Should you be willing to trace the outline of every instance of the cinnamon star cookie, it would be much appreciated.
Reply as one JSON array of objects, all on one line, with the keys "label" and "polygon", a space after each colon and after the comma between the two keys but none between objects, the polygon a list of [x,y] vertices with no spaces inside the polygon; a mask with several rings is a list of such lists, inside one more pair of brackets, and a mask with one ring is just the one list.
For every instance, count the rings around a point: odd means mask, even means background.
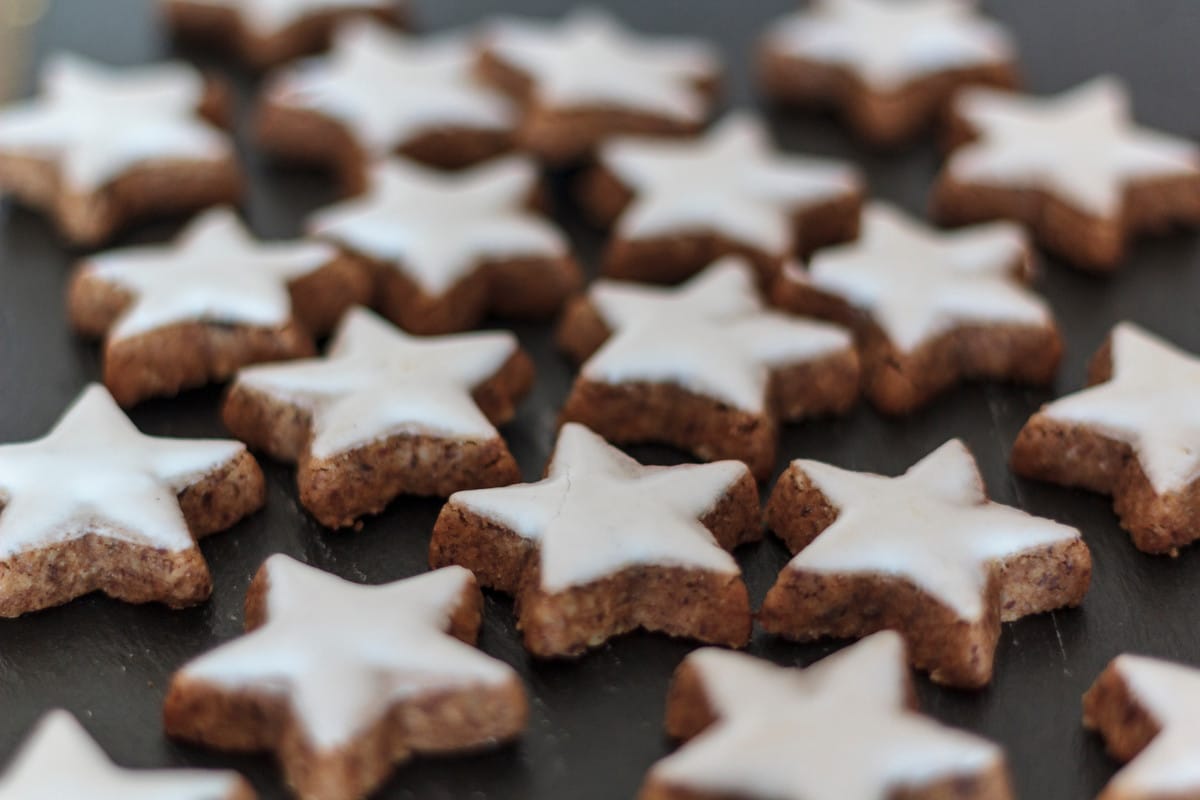
[{"label": "cinnamon star cookie", "polygon": [[795,554],[767,595],[758,619],[767,631],[802,641],[828,636],[858,637],[883,629],[896,629],[907,641],[913,665],[929,672],[933,682],[964,688],[978,688],[990,683],[1001,623],[1080,603],[1090,583],[1091,555],[1078,530],[989,501],[974,458],[960,440],[950,440],[896,478],[851,471],[808,460],[796,460],[778,482],[767,506],[768,524]]},{"label": "cinnamon star cookie", "polygon": [[460,564],[472,570],[484,586],[515,595],[518,621],[527,648],[536,656],[575,656],[624,632],[640,628],[737,647],[747,644],[752,626],[747,594],[737,563],[728,551],[761,535],[757,488],[745,465],[734,461],[670,467],[643,466],[579,424],[564,424],[542,482],[455,493],[439,515],[430,544],[430,565]]},{"label": "cinnamon star cookie", "polygon": [[169,736],[230,751],[274,751],[296,796],[324,800],[357,800],[368,796],[385,781],[396,765],[416,756],[478,750],[517,737],[526,726],[528,711],[524,688],[512,667],[473,648],[481,623],[482,596],[470,571],[449,568],[378,586],[359,586],[279,554],[265,561],[248,590],[245,615],[247,634],[185,664],[172,678],[165,701],[164,722]]}]

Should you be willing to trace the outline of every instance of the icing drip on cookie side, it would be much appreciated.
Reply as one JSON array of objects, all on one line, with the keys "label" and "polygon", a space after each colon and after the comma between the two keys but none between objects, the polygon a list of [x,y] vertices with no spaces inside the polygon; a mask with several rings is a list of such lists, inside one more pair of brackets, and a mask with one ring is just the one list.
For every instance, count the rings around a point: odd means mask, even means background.
[{"label": "icing drip on cookie side", "polygon": [[371,171],[370,189],[364,195],[324,209],[312,217],[308,227],[313,234],[398,269],[428,294],[442,295],[486,261],[527,258],[558,258],[568,253],[566,239],[548,221],[526,209],[537,184],[537,172],[531,160],[515,156],[493,160],[482,166],[449,174],[428,169],[396,157],[377,164]]},{"label": "icing drip on cookie side", "polygon": [[227,800],[244,784],[237,774],[229,771],[187,769],[159,770],[125,770],[114,765],[71,714],[60,709],[48,713],[39,721],[0,781],[0,800],[62,800],[66,798],[87,798],[91,800]]},{"label": "icing drip on cookie side", "polygon": [[1119,214],[1128,183],[1192,175],[1200,171],[1200,148],[1189,141],[1137,126],[1130,120],[1128,94],[1122,83],[1113,78],[1101,76],[1054,97],[1033,97],[980,88],[965,90],[956,100],[955,109],[981,137],[953,152],[946,168],[954,180],[1015,188],[1040,188],[1060,196],[1086,214],[1109,219]]},{"label": "icing drip on cookie side", "polygon": [[450,502],[497,523],[539,544],[541,586],[551,593],[590,583],[637,565],[674,566],[733,575],[740,574],[736,563],[699,521],[747,471],[743,463],[732,461],[670,467],[643,466],[580,424],[568,423],[562,427],[546,479],[536,483],[454,493]]},{"label": "icing drip on cookie side", "polygon": [[230,689],[285,697],[310,744],[322,751],[344,746],[388,713],[393,704],[434,692],[462,690],[474,686],[501,686],[517,680],[510,667],[448,634],[452,613],[473,581],[470,572],[460,567],[449,567],[380,586],[360,586],[278,554],[267,559],[267,621],[263,626],[188,663],[179,673],[184,679],[201,681]]},{"label": "icing drip on cookie side", "polygon": [[786,273],[791,279],[845,299],[850,304],[867,312],[899,350],[910,352],[961,325],[1016,325],[1046,327],[1053,324],[1047,305],[1016,278],[1013,270],[1024,261],[1029,247],[1019,226],[1002,222],[946,233],[926,229],[888,204],[872,203],[864,212],[862,232],[858,241],[818,251],[807,270],[792,267]]},{"label": "icing drip on cookie side", "polygon": [[1111,336],[1112,376],[1110,380],[1056,400],[1041,409],[1039,414],[1058,421],[1090,427],[1105,436],[1130,445],[1136,454],[1139,463],[1156,492],[1163,494],[1182,489],[1200,477],[1200,359],[1126,321],[1115,326]]},{"label": "icing drip on cookie side", "polygon": [[615,334],[583,365],[581,373],[586,380],[615,384],[638,382],[670,383],[756,414],[765,409],[771,369],[829,356],[853,347],[849,333],[839,327],[767,310],[760,299],[751,270],[739,259],[726,257],[678,288],[666,289],[602,280],[594,284],[589,296]]},{"label": "icing drip on cookie side", "polygon": [[696,672],[718,721],[652,768],[649,779],[714,795],[779,798],[783,800],[839,800],[893,796],[899,789],[920,787],[942,780],[973,777],[1002,764],[1003,756],[998,747],[966,732],[953,730],[906,708],[907,686],[904,646],[897,633],[883,632],[870,636],[804,670],[782,668],[743,654],[710,648],[695,651],[684,663]]},{"label": "icing drip on cookie side", "polygon": [[525,73],[533,80],[537,97],[550,106],[567,109],[599,107],[617,110],[630,110],[697,123],[707,115],[709,103],[697,85],[715,78],[721,66],[713,49],[699,40],[643,37],[631,33],[605,13],[592,7],[576,11],[558,23],[511,18],[500,19],[485,30],[485,47],[498,58]]},{"label": "icing drip on cookie side", "polygon": [[820,0],[807,10],[791,14],[776,22],[766,34],[766,46],[780,54],[845,68],[876,92],[895,92],[914,81],[941,72],[1013,62],[1016,58],[1012,41],[1003,27],[978,15],[974,3],[963,0]]},{"label": "icing drip on cookie side", "polygon": [[252,239],[230,209],[216,209],[205,213],[192,223],[176,243],[170,246],[138,247],[98,254],[85,261],[85,272],[132,293],[135,299],[108,332],[111,340],[128,338],[184,321],[274,327],[284,326],[293,318],[288,284],[333,261],[337,253],[331,245],[314,242],[260,243]]},{"label": "icing drip on cookie side", "polygon": [[830,159],[779,154],[772,149],[761,120],[746,113],[732,113],[699,140],[664,140],[645,137],[622,137],[602,146],[599,162],[633,191],[634,198],[617,222],[616,236],[632,240],[693,232],[716,233],[774,256],[785,257],[794,249],[793,217],[808,206],[857,193],[861,182],[852,166]]},{"label": "icing drip on cookie side", "polygon": [[241,443],[221,440],[184,440],[148,437],[138,431],[101,385],[87,387],[47,436],[33,442],[0,445],[0,558],[10,558],[20,553],[92,534],[174,552],[196,547],[176,497],[182,491],[233,460],[246,450]]},{"label": "icing drip on cookie side", "polygon": [[964,619],[974,621],[984,613],[984,596],[991,564],[1029,551],[1081,538],[1078,530],[988,500],[974,459],[961,440],[951,440],[912,466],[904,475],[895,478],[850,471],[810,460],[793,461],[838,512],[836,520],[793,558],[786,569],[834,573],[876,574],[906,579],[952,609]]},{"label": "icing drip on cookie side", "polygon": [[328,57],[307,60],[280,75],[268,90],[269,102],[283,106],[314,111],[335,118],[348,127],[371,156],[380,157],[421,134],[445,128],[497,131],[511,130],[516,120],[515,110],[505,97],[481,84],[474,76],[471,44],[461,35],[444,35],[418,39],[395,33],[381,25],[363,20],[343,25],[336,34],[333,50]]},{"label": "icing drip on cookie side", "polygon": [[75,192],[93,192],[136,166],[166,161],[222,162],[233,156],[227,137],[196,114],[205,87],[199,72],[183,64],[169,63],[146,67],[117,69],[106,67],[74,55],[60,54],[50,59],[41,77],[41,96],[0,108],[0,153],[57,161],[61,177]]},{"label": "icing drip on cookie side", "polygon": [[347,312],[325,357],[250,367],[238,372],[238,384],[309,411],[313,415],[310,451],[315,458],[328,458],[370,443],[405,433],[468,440],[491,440],[500,435],[472,399],[472,390],[497,373],[519,348],[512,333],[485,332],[433,337],[411,337],[366,310],[357,307]]}]

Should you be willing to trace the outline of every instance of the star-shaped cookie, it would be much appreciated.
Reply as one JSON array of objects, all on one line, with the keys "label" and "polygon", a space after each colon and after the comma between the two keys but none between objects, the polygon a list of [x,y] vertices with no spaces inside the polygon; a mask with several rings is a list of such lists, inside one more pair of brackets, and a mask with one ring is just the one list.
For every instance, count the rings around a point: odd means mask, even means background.
[{"label": "star-shaped cookie", "polygon": [[309,221],[309,230],[318,237],[336,243],[348,255],[378,275],[378,306],[392,321],[411,332],[425,334],[453,332],[476,326],[488,312],[521,317],[552,316],[582,281],[581,272],[571,256],[566,238],[551,222],[531,209],[539,191],[538,171],[530,160],[512,155],[455,173],[438,172],[397,157],[371,167],[367,193],[317,212]]},{"label": "star-shaped cookie", "polygon": [[1008,380],[1041,385],[1052,381],[1061,357],[1062,341],[1048,305],[1025,286],[1032,276],[1032,253],[1020,228],[1012,223],[998,222],[948,233],[927,229],[889,205],[876,202],[866,208],[859,240],[817,252],[806,269],[794,263],[786,266],[774,290],[775,303],[792,311],[829,318],[856,328],[864,364],[866,393],[880,410],[895,414],[910,412],[962,379]]},{"label": "star-shaped cookie", "polygon": [[275,752],[289,785],[303,798],[354,800],[368,796],[386,780],[396,765],[420,754],[475,750],[517,737],[526,726],[527,702],[524,689],[512,667],[473,648],[481,624],[482,596],[470,571],[453,567],[378,586],[361,586],[305,565],[283,555],[273,555],[262,565],[246,597],[246,634],[184,665],[172,678],[165,702],[164,721],[168,735],[216,748]]},{"label": "star-shaped cookie", "polygon": [[689,654],[676,671],[667,702],[666,732],[685,741],[678,751],[655,764],[648,774],[638,800],[682,800],[686,798],[735,797],[747,800],[840,800],[902,797],[917,800],[954,797],[964,800],[1011,800],[1013,795],[1003,752],[995,745],[966,732],[951,729],[918,712],[902,639],[894,633],[881,631],[803,670],[780,667],[747,655],[707,647]]},{"label": "star-shaped cookie", "polygon": [[745,461],[761,481],[773,471],[780,422],[846,411],[856,402],[859,391],[859,364],[850,333],[840,327],[767,309],[759,295],[753,271],[743,260],[728,256],[679,287],[667,288],[604,280],[594,282],[587,295],[572,302],[557,333],[562,347],[584,363],[562,412],[562,419],[583,423],[613,442],[664,442],[704,459],[735,458]]},{"label": "star-shaped cookie", "polygon": [[527,484],[453,494],[437,519],[430,545],[431,566],[457,564],[471,569],[483,585],[514,595],[526,647],[538,657],[575,656],[616,636],[639,628],[736,647],[746,645],[752,628],[747,593],[738,567],[728,550],[760,536],[757,485],[744,465],[734,461],[667,467],[641,465],[581,425],[564,424],[543,481]]},{"label": "star-shaped cookie", "polygon": [[328,47],[339,25],[356,18],[367,17],[394,25],[402,25],[407,21],[407,0],[158,0],[166,21],[174,34],[187,41],[232,51],[245,62],[262,69],[303,55],[322,51]]},{"label": "star-shaped cookie", "polygon": [[75,272],[68,289],[69,318],[81,334],[104,338],[104,381],[119,403],[128,406],[152,396],[172,395],[186,388],[227,380],[243,365],[310,355],[314,352],[313,336],[328,332],[348,306],[369,300],[372,286],[368,273],[340,258],[332,245],[316,242],[259,242],[253,239],[230,209],[216,209],[201,215],[172,245],[135,247],[102,253],[84,260]]},{"label": "star-shaped cookie", "polygon": [[1172,800],[1200,795],[1200,768],[1195,757],[1200,743],[1200,671],[1192,667],[1138,655],[1122,654],[1112,660],[1083,698],[1083,726],[1100,733],[1110,755],[1128,765],[1118,771],[1099,796],[1098,800]]},{"label": "star-shaped cookie", "polygon": [[1013,87],[1018,81],[1015,47],[1006,29],[979,14],[975,0],[817,0],[804,9],[777,20],[767,29],[760,44],[759,68],[761,83],[768,97],[779,102],[807,106],[832,106],[838,110],[858,135],[876,145],[890,146],[903,142],[932,123],[949,99],[963,87],[978,85]]},{"label": "star-shaped cookie", "polygon": [[171,63],[133,68],[112,68],[73,55],[59,54],[50,58],[41,71],[39,96],[0,107],[0,190],[50,215],[72,245],[97,245],[133,218],[184,212],[237,199],[240,192],[239,170],[228,137],[203,117],[221,117],[223,110],[219,92],[188,65]]},{"label": "star-shaped cookie", "polygon": [[411,337],[361,307],[347,312],[324,357],[241,369],[227,395],[221,416],[236,437],[282,461],[297,462],[300,501],[324,526],[352,526],[361,516],[378,512],[400,494],[445,496],[461,489],[509,484],[520,478],[519,468],[494,425],[510,421],[516,404],[533,382],[533,365],[510,332],[482,332],[439,337]]},{"label": "star-shaped cookie", "polygon": [[329,57],[302,62],[276,75],[265,90],[258,122],[260,140],[267,149],[285,157],[340,168],[349,187],[360,189],[369,163],[396,152],[439,168],[460,168],[486,159],[511,148],[518,113],[507,97],[480,81],[474,74],[474,52],[465,36],[451,33],[417,40],[365,20],[344,24],[338,31]]},{"label": "star-shaped cookie", "polygon": [[0,779],[0,800],[57,800],[69,798],[88,798],[92,800],[254,800],[255,792],[236,772],[188,769],[168,770],[128,770],[115,766],[68,711],[56,710],[48,713],[39,721]]},{"label": "star-shaped cookie", "polygon": [[481,74],[520,100],[526,109],[518,137],[524,148],[553,163],[573,162],[589,154],[597,144],[616,134],[684,135],[700,131],[710,112],[722,68],[715,48],[697,39],[646,37],[633,33],[607,14],[593,7],[574,11],[557,23],[504,17],[486,27],[482,39]]},{"label": "star-shaped cookie", "polygon": [[180,440],[141,435],[101,385],[88,386],[49,433],[36,441],[0,445],[0,616],[11,617],[57,605],[97,590],[126,602],[161,602],[176,608],[202,602],[211,593],[211,578],[195,539],[225,529],[264,504],[265,492],[262,472],[241,443],[222,440]]},{"label": "star-shaped cookie", "polygon": [[1129,531],[1136,547],[1147,553],[1173,553],[1200,537],[1200,371],[1200,359],[1128,322],[1119,323],[1090,363],[1089,387],[1043,406],[1023,427],[1012,450],[1012,468],[1020,475],[1112,495],[1122,527]]},{"label": "star-shaped cookie", "polygon": [[1136,234],[1162,231],[1174,225],[1200,226],[1200,147],[1188,140],[1137,126],[1130,118],[1128,94],[1123,84],[1111,77],[1099,77],[1054,97],[1032,97],[985,89],[972,89],[959,94],[952,107],[951,139],[958,144],[940,174],[933,196],[933,214],[942,222],[957,224],[1000,218],[1014,219],[1030,227],[1040,244],[1082,269],[1113,270],[1122,262],[1128,238]]},{"label": "star-shaped cookie", "polygon": [[769,591],[759,617],[765,630],[801,641],[827,636],[856,637],[884,629],[896,629],[907,640],[914,666],[930,672],[933,682],[974,689],[990,683],[1001,623],[1080,603],[1090,583],[1091,558],[1078,530],[989,501],[974,458],[961,441],[952,439],[895,478],[850,471],[810,460],[795,460],[778,482],[767,505],[768,524],[796,554]]},{"label": "star-shaped cookie", "polygon": [[604,272],[612,277],[673,283],[689,277],[722,255],[735,254],[748,258],[766,283],[773,279],[787,259],[820,246],[850,239],[856,235],[863,190],[860,176],[852,166],[830,159],[783,154],[775,150],[760,119],[745,113],[733,113],[698,140],[665,140],[648,137],[619,138],[608,143],[598,153],[598,163],[584,182],[583,203],[600,222],[613,222],[612,237],[604,259]]}]

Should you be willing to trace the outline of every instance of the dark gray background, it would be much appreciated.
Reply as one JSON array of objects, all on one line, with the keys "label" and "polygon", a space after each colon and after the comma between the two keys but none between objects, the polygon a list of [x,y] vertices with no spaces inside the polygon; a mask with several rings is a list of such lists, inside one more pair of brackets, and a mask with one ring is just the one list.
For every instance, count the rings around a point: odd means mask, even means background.
[{"label": "dark gray background", "polygon": [[[919,681],[922,706],[938,718],[983,734],[1006,746],[1021,797],[1061,800],[1094,796],[1115,767],[1080,726],[1079,696],[1111,657],[1125,649],[1200,663],[1200,621],[1196,602],[1200,563],[1194,549],[1175,560],[1138,554],[1118,527],[1106,498],[1018,480],[1005,468],[1008,449],[1024,419],[1055,393],[997,386],[970,386],[956,390],[909,419],[884,420],[864,406],[845,418],[787,427],[779,463],[800,456],[894,474],[951,436],[962,436],[974,450],[995,498],[1082,528],[1095,556],[1095,581],[1082,609],[1041,616],[1003,627],[993,687],[978,693],[947,691]],[[268,461],[269,500],[265,511],[202,544],[217,583],[211,602],[185,612],[125,605],[96,596],[0,625],[0,758],[5,758],[44,709],[61,705],[75,712],[119,763],[131,765],[229,765],[245,771],[266,798],[285,797],[271,758],[232,758],[170,743],[160,735],[160,702],[168,676],[182,661],[238,634],[244,589],[263,558],[280,550],[357,581],[382,582],[422,572],[438,501],[402,499],[358,533],[329,533],[312,522],[297,505],[291,470]],[[692,644],[649,635],[629,635],[572,663],[533,663],[519,645],[508,599],[489,595],[481,646],[519,669],[532,697],[532,721],[522,743],[482,756],[417,761],[399,769],[380,797],[539,800],[606,800],[633,796],[647,766],[670,749],[660,730],[668,676]],[[1192,0],[1010,0],[986,5],[1017,33],[1029,86],[1035,91],[1058,91],[1101,71],[1113,71],[1129,81],[1140,120],[1188,137],[1200,131],[1195,42],[1200,41],[1200,10]],[[42,435],[85,382],[99,377],[97,348],[72,337],[64,318],[62,290],[73,257],[43,218],[0,203],[0,442]],[[1181,235],[1140,244],[1119,275],[1088,278],[1047,259],[1041,286],[1059,315],[1069,347],[1056,389],[1070,392],[1083,382],[1086,360],[1115,321],[1132,318],[1193,351],[1199,350],[1200,241]],[[748,49],[765,22],[791,7],[791,1],[623,0],[609,5],[645,31],[694,33],[721,43],[729,64],[728,97],[732,104],[756,103],[749,79]],[[117,63],[136,64],[169,51],[147,0],[53,0],[36,38],[37,54],[64,47]],[[787,148],[853,158],[867,171],[873,193],[920,211],[939,160],[929,143],[892,156],[864,152],[828,119],[771,114],[773,127]],[[539,474],[552,443],[555,418],[572,373],[550,344],[550,325],[522,325],[517,332],[539,362],[538,388],[504,432],[529,479]],[[246,210],[255,231],[266,236],[295,235],[305,214],[332,199],[330,183],[319,175],[273,170],[248,145],[240,132],[251,185]],[[132,417],[147,432],[183,436],[220,435],[218,389],[210,389],[137,407]],[[771,540],[738,551],[756,606],[787,557],[779,543]],[[422,26],[436,28],[476,21],[500,5],[486,0],[427,0],[418,4]],[[808,664],[838,645],[796,646],[758,634],[749,651],[788,664]],[[568,206],[560,213],[587,264],[594,264],[602,236],[583,227]],[[510,10],[558,14],[565,4],[548,0],[511,0]],[[128,240],[165,241],[178,226],[160,225],[137,230]],[[253,84],[250,75],[233,70],[245,111]],[[671,461],[670,451],[637,449],[642,459]]]}]

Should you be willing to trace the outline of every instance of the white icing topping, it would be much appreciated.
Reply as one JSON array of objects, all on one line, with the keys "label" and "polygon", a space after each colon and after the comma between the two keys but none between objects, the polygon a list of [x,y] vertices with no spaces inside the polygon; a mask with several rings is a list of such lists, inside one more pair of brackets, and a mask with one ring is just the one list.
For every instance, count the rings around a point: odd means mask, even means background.
[{"label": "white icing topping", "polygon": [[259,36],[269,36],[281,33],[290,26],[307,18],[330,13],[365,11],[375,9],[388,12],[404,4],[399,0],[188,0],[189,2],[227,8],[238,13],[243,24]]},{"label": "white icing topping", "polygon": [[819,0],[810,7],[780,19],[767,31],[766,46],[780,54],[848,69],[874,91],[897,92],[907,83],[944,71],[1007,63],[1016,59],[1013,44],[1003,27],[978,15],[972,0]]},{"label": "white icing topping", "polygon": [[67,798],[87,798],[91,800],[229,800],[242,783],[238,775],[229,771],[185,769],[159,770],[126,770],[114,765],[71,714],[61,709],[48,713],[39,721],[0,781],[0,800],[63,800]]},{"label": "white icing topping", "polygon": [[337,251],[329,245],[315,242],[294,242],[262,244],[253,240],[230,209],[213,209],[196,219],[173,245],[123,249],[99,254],[85,262],[84,271],[133,294],[136,298],[109,331],[110,340],[123,339],[174,324],[191,321],[273,327],[285,325],[293,318],[288,284],[333,261]]},{"label": "white icing topping", "polygon": [[240,370],[237,384],[308,411],[312,416],[311,454],[317,458],[327,458],[391,436],[407,434],[488,441],[500,435],[472,399],[472,390],[495,374],[519,348],[510,332],[482,332],[436,337],[411,337],[363,308],[348,310],[324,358],[259,365]]},{"label": "white icing topping", "polygon": [[449,567],[379,586],[360,586],[278,554],[264,562],[268,583],[266,624],[184,665],[179,676],[231,689],[285,696],[308,741],[321,751],[342,747],[383,717],[398,703],[435,692],[453,692],[481,686],[502,686],[518,680],[510,667],[448,634],[452,614],[460,604],[464,590],[473,583],[470,571],[459,567]]},{"label": "white icing topping", "polygon": [[880,574],[908,580],[967,620],[979,620],[985,611],[983,601],[991,564],[1031,551],[1081,538],[1078,530],[988,500],[974,457],[960,440],[953,439],[938,448],[897,478],[850,471],[806,459],[794,462],[839,512],[836,520],[793,558],[785,569],[830,573]]},{"label": "white icing topping", "polygon": [[558,23],[510,18],[497,19],[486,31],[485,45],[491,54],[531,77],[539,102],[562,109],[605,107],[642,112],[697,123],[708,114],[709,102],[697,85],[716,76],[720,68],[719,58],[710,46],[695,39],[644,37],[632,33],[607,14],[593,7],[574,11]]},{"label": "white icing topping", "polygon": [[0,152],[58,161],[62,179],[76,192],[95,191],[132,168],[157,161],[222,162],[233,157],[227,137],[196,114],[204,90],[200,73],[184,64],[170,63],[146,67],[114,69],[72,55],[60,54],[51,58],[42,72],[40,96],[0,108]]},{"label": "white icing topping", "polygon": [[245,449],[241,443],[223,440],[185,440],[151,437],[141,434],[122,412],[104,387],[94,384],[86,388],[49,434],[35,441],[0,445],[0,559],[91,534],[174,552],[196,547],[177,500],[177,494],[238,457]]},{"label": "white icing topping", "polygon": [[1131,181],[1191,175],[1200,170],[1200,149],[1189,141],[1137,126],[1130,120],[1128,93],[1116,78],[1099,77],[1054,97],[1033,97],[980,88],[966,90],[957,97],[956,110],[980,135],[980,139],[954,151],[946,167],[954,180],[1018,188],[1040,188],[1053,193],[1085,213],[1109,218],[1119,214],[1126,185]]},{"label": "white icing topping", "polygon": [[635,197],[617,222],[616,235],[626,239],[640,239],[698,231],[717,233],[780,258],[795,250],[793,217],[810,206],[843,197],[858,190],[861,184],[855,170],[847,164],[829,159],[780,154],[773,149],[760,119],[745,113],[730,114],[702,138],[694,140],[630,137],[615,139],[601,147],[600,163],[632,191]]},{"label": "white icing topping", "polygon": [[715,795],[793,800],[843,800],[893,797],[902,789],[916,789],[940,780],[973,776],[1003,761],[1000,748],[971,734],[949,728],[906,708],[907,667],[901,637],[886,631],[868,637],[802,671],[779,667],[751,656],[714,648],[701,648],[684,661],[696,671],[718,721],[652,768],[649,777],[669,785]]},{"label": "white icing topping", "polygon": [[911,352],[940,335],[964,324],[1011,324],[1044,327],[1053,324],[1047,305],[1016,278],[1013,269],[1022,263],[1028,248],[1021,227],[1004,221],[951,232],[934,231],[924,227],[887,204],[871,203],[864,212],[862,231],[857,241],[816,252],[807,271],[790,265],[785,274],[791,279],[838,296],[869,314],[900,350]]},{"label": "white icing topping", "polygon": [[852,348],[851,334],[838,327],[765,309],[758,293],[752,271],[738,258],[727,256],[675,289],[603,280],[594,283],[588,295],[614,334],[582,367],[581,374],[586,380],[614,384],[634,382],[670,383],[756,414],[766,409],[770,371],[825,357]]},{"label": "white icing topping", "polygon": [[1112,378],[1108,381],[1061,398],[1043,407],[1038,413],[1055,420],[1091,427],[1104,436],[1129,444],[1135,452],[1139,463],[1155,491],[1162,494],[1182,489],[1200,476],[1200,359],[1126,321],[1113,328],[1111,336]]},{"label": "white icing topping", "polygon": [[637,565],[673,566],[733,575],[739,574],[738,565],[699,521],[748,470],[737,461],[667,467],[643,466],[580,424],[568,423],[562,427],[545,480],[533,484],[455,492],[449,502],[493,521],[539,544],[541,588],[553,593],[596,581]]},{"label": "white icing topping", "polygon": [[1115,659],[1115,667],[1139,705],[1143,707],[1160,727],[1158,734],[1131,762],[1114,776],[1105,792],[1115,795],[1134,797],[1185,797],[1200,792],[1200,760],[1195,756],[1200,749],[1200,671],[1183,665],[1141,656],[1122,654]]},{"label": "white icing topping", "polygon": [[565,256],[568,246],[564,237],[550,222],[528,210],[527,203],[537,185],[538,173],[531,160],[514,156],[490,161],[483,165],[454,173],[438,172],[395,157],[375,165],[371,172],[368,193],[317,212],[310,220],[309,229],[317,235],[398,269],[429,294],[443,294],[487,261],[540,257],[551,258]]},{"label": "white icing topping", "polygon": [[515,123],[516,113],[507,99],[474,78],[472,50],[467,40],[455,34],[419,39],[408,37],[365,19],[343,25],[337,32],[330,56],[305,61],[279,75],[267,92],[270,103],[318,112],[336,119],[349,128],[367,152],[378,158],[424,134],[446,128],[507,132]]}]

